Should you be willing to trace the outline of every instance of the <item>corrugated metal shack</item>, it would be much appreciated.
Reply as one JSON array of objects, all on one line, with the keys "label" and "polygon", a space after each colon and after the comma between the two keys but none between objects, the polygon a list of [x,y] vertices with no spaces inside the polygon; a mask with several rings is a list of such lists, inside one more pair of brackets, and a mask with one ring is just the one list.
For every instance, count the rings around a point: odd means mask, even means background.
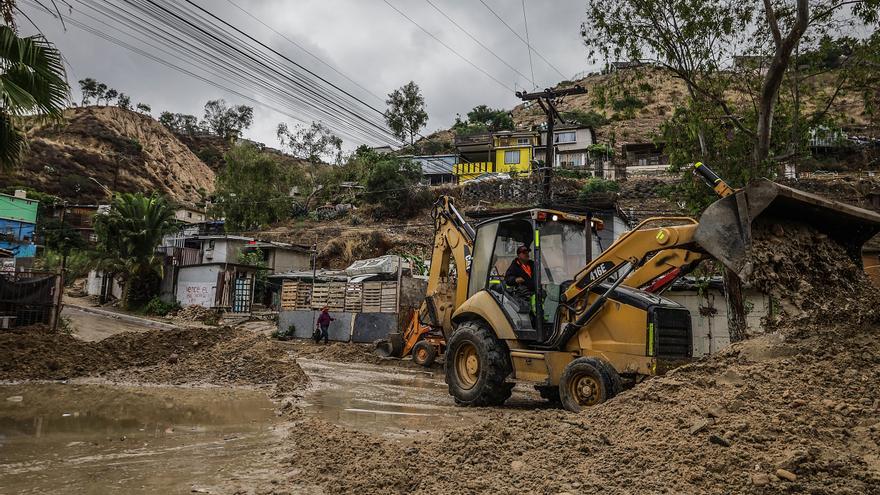
[{"label": "corrugated metal shack", "polygon": [[413,277],[408,267],[396,256],[385,256],[375,259],[359,261],[343,271],[320,270],[314,271],[299,271],[269,275],[270,280],[280,285],[278,326],[280,330],[287,330],[293,325],[293,336],[297,338],[311,338],[318,312],[325,306],[329,307],[330,313],[334,320],[329,329],[330,340],[368,343],[384,337],[391,331],[396,331],[405,320],[410,310],[418,308],[424,298],[427,284],[426,279]]}]

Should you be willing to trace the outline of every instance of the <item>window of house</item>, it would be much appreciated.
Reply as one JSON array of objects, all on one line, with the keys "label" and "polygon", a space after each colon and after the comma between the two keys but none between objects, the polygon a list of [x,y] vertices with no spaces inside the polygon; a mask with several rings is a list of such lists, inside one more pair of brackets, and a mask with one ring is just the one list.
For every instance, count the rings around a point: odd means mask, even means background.
[{"label": "window of house", "polygon": [[505,164],[520,164],[520,150],[505,151]]},{"label": "window of house", "polygon": [[187,218],[192,218],[192,212],[187,212]]},{"label": "window of house", "polygon": [[559,144],[568,143],[572,143],[576,142],[576,132],[571,131],[569,132],[561,132],[555,134],[555,143]]},{"label": "window of house", "polygon": [[529,145],[530,143],[530,142],[529,138],[518,138],[517,140],[517,144],[520,145]]}]

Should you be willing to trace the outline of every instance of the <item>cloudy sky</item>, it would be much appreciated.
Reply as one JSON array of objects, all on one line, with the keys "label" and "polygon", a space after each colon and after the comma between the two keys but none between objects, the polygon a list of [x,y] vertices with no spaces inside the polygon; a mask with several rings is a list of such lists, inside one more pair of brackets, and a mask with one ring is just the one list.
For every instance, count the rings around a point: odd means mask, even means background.
[{"label": "cloudy sky", "polygon": [[[510,89],[533,89],[528,50],[525,44],[478,0],[194,0],[200,6],[300,64],[312,70],[382,111],[386,105],[377,98],[413,79],[421,87],[430,118],[426,131],[449,127],[458,112],[463,114],[478,103],[509,109],[519,101]],[[241,84],[236,87],[240,95],[230,93],[105,40],[68,22],[66,28],[27,0],[19,0],[24,11],[61,50],[67,60],[74,101],[80,101],[76,81],[90,76],[132,96],[132,101],[150,103],[155,117],[162,109],[201,116],[204,104],[208,99],[225,98],[228,102],[249,104],[255,107],[254,125],[246,133],[246,137],[277,147],[274,129],[279,122],[298,124],[253,85]],[[535,82],[540,89],[591,69],[578,31],[586,6],[581,0],[525,0],[530,41],[536,52],[532,56]],[[119,26],[90,9],[89,1],[69,0],[73,11],[61,10],[69,20],[84,22],[155,54],[142,38],[131,37],[131,30],[114,31]],[[484,0],[511,28],[525,38],[522,0]],[[271,30],[275,29],[356,82],[357,86]],[[392,8],[391,4],[476,66],[472,66]],[[112,0],[100,3],[132,8],[148,2]],[[456,27],[440,10],[498,56],[503,62]],[[175,63],[211,79],[215,78],[177,59]],[[33,31],[32,25],[20,19],[21,31]],[[294,115],[307,122],[311,119],[294,111]],[[168,54],[159,54],[163,60],[176,60]],[[241,95],[258,100],[261,105],[243,99]]]}]

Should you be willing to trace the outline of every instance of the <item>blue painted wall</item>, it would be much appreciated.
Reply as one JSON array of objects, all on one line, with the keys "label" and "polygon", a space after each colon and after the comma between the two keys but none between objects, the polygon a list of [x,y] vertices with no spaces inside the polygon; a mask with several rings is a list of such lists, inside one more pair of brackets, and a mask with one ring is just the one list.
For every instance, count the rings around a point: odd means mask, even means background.
[{"label": "blue painted wall", "polygon": [[0,219],[0,248],[11,250],[15,255],[16,258],[27,257],[34,257],[36,254],[36,246],[33,241],[35,225],[31,223],[27,223],[13,220]]}]

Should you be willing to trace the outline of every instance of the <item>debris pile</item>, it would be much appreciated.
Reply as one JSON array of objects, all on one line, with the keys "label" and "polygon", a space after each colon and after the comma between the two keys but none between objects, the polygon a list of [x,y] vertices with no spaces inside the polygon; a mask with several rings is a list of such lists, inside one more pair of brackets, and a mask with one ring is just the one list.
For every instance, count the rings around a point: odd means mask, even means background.
[{"label": "debris pile", "polygon": [[85,342],[69,335],[54,333],[44,325],[0,332],[0,353],[4,358],[0,363],[0,380],[48,379],[53,380],[96,375],[119,380],[159,383],[276,384],[281,391],[292,389],[307,382],[307,378],[294,360],[287,357],[284,351],[275,347],[267,337],[239,329],[224,327],[207,329],[195,328],[122,333],[96,342]]},{"label": "debris pile", "polygon": [[176,311],[168,316],[180,321],[199,322],[215,323],[219,320],[220,316],[218,311],[207,308],[197,305],[190,305]]}]

